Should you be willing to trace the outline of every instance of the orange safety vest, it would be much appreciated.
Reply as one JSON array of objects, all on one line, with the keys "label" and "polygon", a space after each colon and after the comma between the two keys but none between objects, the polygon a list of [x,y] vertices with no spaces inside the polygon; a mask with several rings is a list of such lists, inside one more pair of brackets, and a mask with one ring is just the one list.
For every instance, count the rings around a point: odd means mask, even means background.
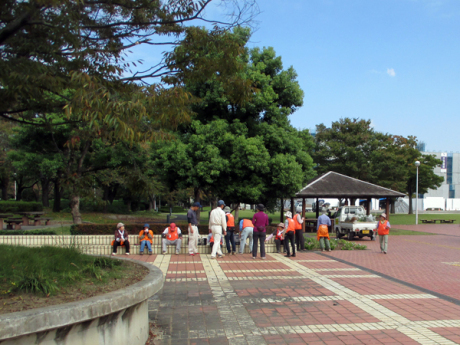
[{"label": "orange safety vest", "polygon": [[251,227],[253,228],[254,226],[251,220],[247,219],[243,219],[242,227],[243,229],[247,227]]},{"label": "orange safety vest", "polygon": [[230,213],[226,214],[227,218],[228,216],[227,227],[233,227],[235,226],[234,221],[234,216],[231,214]]},{"label": "orange safety vest", "polygon": [[324,224],[323,224],[318,227],[317,236],[317,240],[318,240],[322,237],[328,237],[326,238],[330,239],[328,230],[328,226]]},{"label": "orange safety vest", "polygon": [[288,224],[288,226],[286,230],[286,234],[288,232],[295,231],[295,223],[293,219],[289,218],[287,218]]},{"label": "orange safety vest", "polygon": [[276,234],[275,239],[278,240],[282,240],[283,238],[282,239],[282,234],[283,230],[276,230]]},{"label": "orange safety vest", "polygon": [[386,219],[383,223],[379,221],[378,224],[378,234],[381,235],[388,235],[389,233],[389,228],[387,228],[387,224],[388,222]]},{"label": "orange safety vest", "polygon": [[298,215],[296,214],[293,219],[295,224],[295,230],[301,230],[302,228],[302,224],[298,222],[297,217]]},{"label": "orange safety vest", "polygon": [[[210,242],[210,244],[213,243],[214,243],[214,238],[215,237],[211,236],[209,244]],[[221,237],[221,245],[223,243],[223,239]]]},{"label": "orange safety vest", "polygon": [[[148,234],[145,233],[144,230],[141,230],[139,234],[139,240],[140,242],[145,241],[145,240],[150,242],[153,243],[153,240],[148,237]],[[149,234],[153,236],[153,232],[150,230],[149,229]]]},{"label": "orange safety vest", "polygon": [[171,231],[170,227],[168,227],[168,234],[166,235],[166,239],[170,240],[171,241],[177,240],[179,236],[178,233],[177,228],[177,226],[175,231]]}]

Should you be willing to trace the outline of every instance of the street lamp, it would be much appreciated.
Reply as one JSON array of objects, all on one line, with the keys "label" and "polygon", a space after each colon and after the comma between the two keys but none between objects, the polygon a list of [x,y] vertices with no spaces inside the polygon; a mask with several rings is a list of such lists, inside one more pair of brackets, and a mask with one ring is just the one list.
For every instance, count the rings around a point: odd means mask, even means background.
[{"label": "street lamp", "polygon": [[418,169],[420,165],[420,161],[415,161],[416,171],[416,225],[418,225]]}]

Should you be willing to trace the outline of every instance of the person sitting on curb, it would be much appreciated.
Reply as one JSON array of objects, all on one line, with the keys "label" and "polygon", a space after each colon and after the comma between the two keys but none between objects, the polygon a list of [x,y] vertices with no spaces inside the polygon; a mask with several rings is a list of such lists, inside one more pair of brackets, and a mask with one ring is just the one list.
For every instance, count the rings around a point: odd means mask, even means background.
[{"label": "person sitting on curb", "polygon": [[128,239],[128,234],[124,227],[124,223],[118,223],[117,225],[117,229],[115,232],[115,239],[112,243],[113,247],[113,251],[112,255],[114,256],[117,254],[117,250],[118,246],[125,246],[126,251],[126,255],[130,255],[129,254],[130,245]]},{"label": "person sitting on curb", "polygon": [[265,242],[267,242],[274,237],[275,237],[275,240],[274,240],[276,247],[277,253],[281,253],[281,245],[282,245],[284,249],[284,227],[285,227],[283,223],[279,223],[277,226],[276,230],[269,236],[266,238]]},{"label": "person sitting on curb", "polygon": [[[212,234],[213,233],[209,233],[207,237],[207,242],[210,246],[211,250],[212,250],[214,243],[214,238]],[[223,238],[221,238],[221,247],[223,244]]]},{"label": "person sitting on curb", "polygon": [[239,221],[240,235],[240,244],[239,253],[242,254],[244,253],[244,249],[246,244],[246,240],[249,236],[250,241],[249,244],[249,249],[252,254],[253,246],[253,230],[254,226],[252,222],[252,220],[247,219],[243,219]]},{"label": "person sitting on curb", "polygon": [[140,231],[139,235],[140,247],[140,255],[144,255],[144,251],[145,245],[147,245],[149,253],[149,255],[152,255],[153,234],[153,233],[149,228],[149,224],[145,223],[147,224],[144,224],[144,229]]},{"label": "person sitting on curb", "polygon": [[182,234],[180,228],[176,227],[176,223],[171,223],[169,227],[165,229],[163,233],[162,234],[163,239],[162,240],[162,255],[166,254],[167,250],[167,245],[176,245],[176,255],[180,254],[182,239]]},{"label": "person sitting on curb", "polygon": [[327,209],[323,208],[322,210],[322,214],[319,218],[318,216],[317,225],[317,238],[320,243],[321,248],[324,253],[325,248],[327,251],[331,251],[330,240],[329,235],[328,226],[331,226],[331,221],[329,217],[327,215]]}]

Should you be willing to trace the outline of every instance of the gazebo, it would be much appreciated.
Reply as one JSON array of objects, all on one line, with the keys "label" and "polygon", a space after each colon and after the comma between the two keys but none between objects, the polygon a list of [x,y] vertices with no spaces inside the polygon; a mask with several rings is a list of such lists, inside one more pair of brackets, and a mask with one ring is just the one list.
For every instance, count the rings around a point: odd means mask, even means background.
[{"label": "gazebo", "polygon": [[[359,198],[363,198],[367,199],[367,214],[370,214],[370,204],[371,198],[387,198],[386,207],[386,212],[389,219],[389,202],[390,198],[404,197],[405,194],[367,182],[341,174],[331,171],[328,172],[313,179],[301,190],[294,196],[303,199],[302,216],[305,217],[305,198],[316,198],[316,219],[319,215],[319,211],[318,198],[336,198],[340,199],[347,198],[354,199]],[[291,198],[291,207],[295,213],[294,206],[294,198]]]}]

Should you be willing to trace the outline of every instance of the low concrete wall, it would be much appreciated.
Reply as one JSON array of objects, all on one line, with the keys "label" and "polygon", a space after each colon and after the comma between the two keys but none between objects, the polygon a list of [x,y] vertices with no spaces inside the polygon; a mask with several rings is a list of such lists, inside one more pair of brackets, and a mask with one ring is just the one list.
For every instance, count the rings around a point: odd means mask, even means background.
[{"label": "low concrete wall", "polygon": [[[21,236],[11,235],[0,236],[0,244],[17,245],[35,247],[47,245],[54,246],[77,246],[84,254],[103,255],[110,255],[112,251],[111,241],[114,239],[114,235],[25,235]],[[139,254],[139,237],[132,234],[129,238],[131,247],[130,254]],[[161,254],[161,236],[155,235],[153,241],[153,254]],[[181,254],[188,254],[188,235],[184,235],[181,247]],[[266,243],[266,253],[274,253],[276,249],[273,238]],[[210,254],[211,250],[209,245],[199,245],[198,248],[200,254]],[[175,246],[168,246],[168,254],[175,254]],[[119,247],[118,252],[120,254],[126,253],[124,247]],[[246,244],[244,253],[249,253],[249,246]],[[239,245],[236,245],[237,251],[239,251]],[[223,247],[225,249],[225,239]],[[246,243],[249,244],[249,238]],[[147,247],[145,251],[147,254]]]},{"label": "low concrete wall", "polygon": [[139,264],[148,268],[150,272],[142,281],[117,291],[76,302],[29,310],[21,312],[0,315],[0,345],[20,345],[27,344],[50,345],[91,345],[95,344],[126,345],[144,345],[148,337],[149,332],[148,311],[148,299],[161,289],[164,281],[162,272],[156,266],[135,261]]}]

